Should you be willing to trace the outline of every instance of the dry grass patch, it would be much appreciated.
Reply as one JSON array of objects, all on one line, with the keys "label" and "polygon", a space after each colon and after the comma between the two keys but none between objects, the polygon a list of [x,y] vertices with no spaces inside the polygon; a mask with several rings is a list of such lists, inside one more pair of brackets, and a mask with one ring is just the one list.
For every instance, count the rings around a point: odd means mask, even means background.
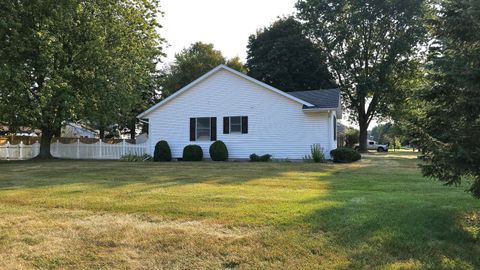
[{"label": "dry grass patch", "polygon": [[[224,264],[234,262],[239,259],[238,255],[249,253],[252,243],[262,229],[257,227],[237,227],[201,221],[163,220],[142,215],[97,213],[90,211],[76,211],[61,209],[39,209],[35,211],[19,208],[17,213],[4,213],[0,223],[3,233],[0,257],[0,268],[28,268],[32,266],[39,268],[62,268],[66,267],[81,268],[152,269],[183,268],[193,265],[203,268],[219,268]],[[176,256],[180,260],[171,260]],[[202,250],[197,249],[202,245]]]},{"label": "dry grass patch", "polygon": [[350,164],[276,163],[204,162],[144,163],[69,161],[35,162],[0,162],[0,269],[296,269],[480,269],[479,220],[480,205],[461,188],[450,188],[433,181],[422,178],[416,165],[415,153],[371,153],[359,162]]}]

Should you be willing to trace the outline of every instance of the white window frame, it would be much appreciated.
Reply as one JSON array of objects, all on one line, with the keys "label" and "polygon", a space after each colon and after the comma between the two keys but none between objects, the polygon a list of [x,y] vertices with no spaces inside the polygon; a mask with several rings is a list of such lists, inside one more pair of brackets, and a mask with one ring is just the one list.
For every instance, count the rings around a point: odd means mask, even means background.
[{"label": "white window frame", "polygon": [[[199,117],[195,118],[195,139],[198,141],[210,141],[211,139],[211,118],[209,117]],[[209,132],[208,138],[199,138],[199,130],[198,119],[208,119],[209,123],[208,128],[208,134]],[[202,128],[202,130],[206,130],[206,128]]]},{"label": "white window frame", "polygon": [[[229,133],[240,134],[242,133],[242,116],[230,116],[229,119]],[[232,131],[232,118],[239,118],[240,120],[239,127],[240,125],[240,130],[238,131]]]}]

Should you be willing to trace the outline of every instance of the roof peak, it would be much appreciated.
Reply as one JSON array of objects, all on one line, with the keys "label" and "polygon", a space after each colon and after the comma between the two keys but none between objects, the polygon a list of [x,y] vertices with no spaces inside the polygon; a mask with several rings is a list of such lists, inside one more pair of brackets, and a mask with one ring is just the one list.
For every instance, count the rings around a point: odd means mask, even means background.
[{"label": "roof peak", "polygon": [[337,90],[340,91],[340,88],[336,87],[338,88],[334,88],[318,89],[306,90],[302,90],[288,91],[287,93],[303,92],[308,92],[323,91]]}]

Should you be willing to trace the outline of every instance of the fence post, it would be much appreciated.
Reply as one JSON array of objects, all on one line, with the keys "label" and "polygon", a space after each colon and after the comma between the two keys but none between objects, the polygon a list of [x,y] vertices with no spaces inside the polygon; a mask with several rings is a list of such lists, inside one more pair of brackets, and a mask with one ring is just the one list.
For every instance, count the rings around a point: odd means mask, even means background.
[{"label": "fence post", "polygon": [[123,139],[122,144],[122,155],[123,157],[126,153],[126,143],[125,139]]},{"label": "fence post", "polygon": [[81,139],[77,138],[77,148],[76,155],[77,159],[80,159],[80,140]]},{"label": "fence post", "polygon": [[10,157],[10,143],[11,142],[7,141],[6,148],[6,159],[8,160]]},{"label": "fence post", "polygon": [[19,148],[19,153],[20,151],[19,155],[19,159],[22,160],[23,160],[23,147],[24,149],[23,141],[20,141]]}]

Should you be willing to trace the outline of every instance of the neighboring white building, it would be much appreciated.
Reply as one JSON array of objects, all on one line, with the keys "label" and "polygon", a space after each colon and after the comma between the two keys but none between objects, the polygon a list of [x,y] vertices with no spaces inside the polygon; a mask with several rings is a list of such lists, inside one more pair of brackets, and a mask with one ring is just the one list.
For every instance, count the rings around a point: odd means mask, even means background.
[{"label": "neighboring white building", "polygon": [[277,159],[300,159],[305,155],[310,154],[310,145],[317,144],[324,148],[325,154],[329,158],[329,152],[337,147],[336,136],[336,117],[341,118],[340,89],[303,91],[286,93],[232,69],[224,65],[220,65],[138,116],[139,119],[149,119],[149,134],[150,154],[153,154],[155,144],[162,139],[169,143],[174,158],[181,158],[184,146],[195,144],[202,146],[205,158],[209,158],[209,148],[213,141],[220,140],[226,144],[229,154],[229,158],[238,159],[248,158],[253,152],[259,155],[270,154]]},{"label": "neighboring white building", "polygon": [[80,124],[71,122],[68,122],[62,127],[61,132],[61,137],[76,138],[97,138],[99,133],[98,131],[92,129]]}]

